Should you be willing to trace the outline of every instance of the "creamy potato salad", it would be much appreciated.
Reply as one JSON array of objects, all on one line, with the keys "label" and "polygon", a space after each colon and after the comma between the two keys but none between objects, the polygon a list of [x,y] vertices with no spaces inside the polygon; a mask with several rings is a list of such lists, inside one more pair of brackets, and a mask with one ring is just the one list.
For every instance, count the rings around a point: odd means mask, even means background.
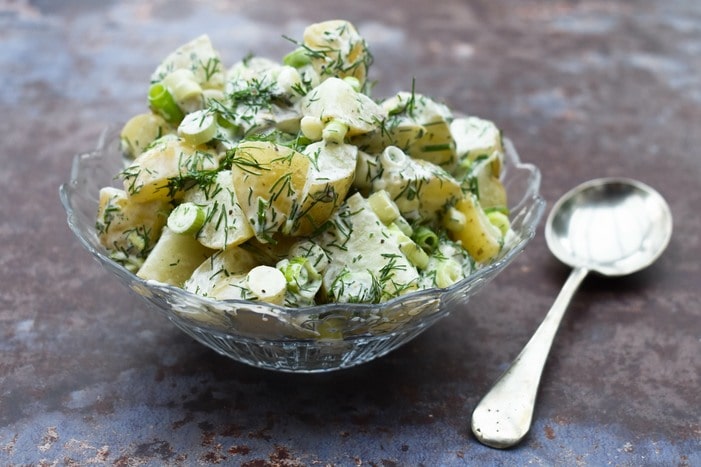
[{"label": "creamy potato salad", "polygon": [[148,93],[149,110],[128,120],[120,133],[126,164],[118,176],[124,186],[101,189],[96,224],[98,237],[113,259],[143,278],[170,284],[212,299],[248,299],[295,307],[332,302],[378,303],[420,289],[450,286],[496,258],[511,233],[505,191],[499,178],[504,156],[501,134],[493,122],[473,116],[455,117],[447,106],[410,89],[380,101],[370,98],[367,76],[373,58],[364,39],[348,21],[336,20],[309,25],[281,61],[250,55],[227,68],[207,36],[199,37],[173,51],[153,72]]}]

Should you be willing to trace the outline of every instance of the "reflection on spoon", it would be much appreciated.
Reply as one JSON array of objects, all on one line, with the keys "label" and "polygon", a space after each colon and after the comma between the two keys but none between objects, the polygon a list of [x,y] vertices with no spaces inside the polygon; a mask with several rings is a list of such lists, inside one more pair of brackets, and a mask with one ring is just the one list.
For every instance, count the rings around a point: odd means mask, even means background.
[{"label": "reflection on spoon", "polygon": [[520,442],[530,429],[538,386],[549,350],[565,311],[573,295],[590,270],[608,276],[619,276],[639,271],[654,262],[666,248],[672,234],[672,216],[667,203],[654,189],[638,181],[622,178],[603,178],[587,182],[566,193],[554,206],[546,222],[545,235],[548,246],[555,256],[573,269],[547,315],[528,343],[511,365],[479,403],[472,414],[472,431],[481,443],[496,448],[508,448]]}]

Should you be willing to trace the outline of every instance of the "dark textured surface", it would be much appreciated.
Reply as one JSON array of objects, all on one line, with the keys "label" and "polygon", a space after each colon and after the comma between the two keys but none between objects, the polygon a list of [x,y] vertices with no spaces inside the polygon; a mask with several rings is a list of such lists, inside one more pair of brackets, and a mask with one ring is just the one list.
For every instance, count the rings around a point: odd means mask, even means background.
[{"label": "dark textured surface", "polygon": [[[0,464],[228,465],[458,465],[462,464],[701,465],[701,271],[701,155],[701,3],[689,1],[525,1],[519,0],[334,2],[292,1],[120,2],[0,0],[0,154],[2,158],[0,210]],[[445,101],[452,107],[495,120],[515,142],[523,158],[542,167],[542,191],[549,204],[573,185],[592,177],[620,175],[637,178],[657,188],[670,201],[676,230],[665,255],[648,270],[623,279],[588,278],[571,305],[545,371],[532,431],[522,446],[503,452],[478,444],[468,430],[471,409],[528,339],[548,308],[568,272],[548,254],[541,231],[514,265],[464,308],[454,312],[410,344],[381,359],[356,369],[316,376],[277,374],[237,364],[192,341],[160,316],[148,312],[84,252],[67,227],[58,198],[58,185],[67,179],[73,153],[92,147],[103,127],[143,110],[146,79],[163,55],[199,33],[208,32],[229,63],[251,51],[278,59],[290,46],[280,35],[299,37],[306,23],[336,17],[351,19],[369,41],[377,62],[372,71],[378,97],[410,86],[415,75],[418,91]]]}]

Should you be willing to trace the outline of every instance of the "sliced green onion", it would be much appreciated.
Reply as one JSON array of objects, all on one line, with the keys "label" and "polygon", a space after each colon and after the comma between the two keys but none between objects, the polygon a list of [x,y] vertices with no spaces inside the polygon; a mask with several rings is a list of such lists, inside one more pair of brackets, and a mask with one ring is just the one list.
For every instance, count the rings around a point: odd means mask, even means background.
[{"label": "sliced green onion", "polygon": [[487,208],[484,209],[485,213],[488,214],[491,212],[495,212],[493,211],[499,212],[507,216],[509,215],[509,208],[505,206],[501,205],[497,206],[494,206]]},{"label": "sliced green onion", "polygon": [[361,92],[361,84],[359,80],[355,77],[353,76],[347,76],[342,79],[347,83],[350,84],[353,89],[357,92]]},{"label": "sliced green onion", "polygon": [[300,129],[303,135],[312,141],[318,141],[322,139],[323,128],[323,124],[321,120],[316,117],[306,116],[301,119],[300,124]]},{"label": "sliced green onion", "polygon": [[425,269],[429,263],[429,257],[427,253],[413,241],[406,236],[406,240],[399,243],[400,252],[401,250],[409,261],[411,263],[419,269]]},{"label": "sliced green onion", "polygon": [[278,263],[277,267],[283,274],[287,283],[287,289],[292,292],[299,292],[304,289],[312,282],[318,280],[320,276],[314,267],[306,257],[295,257],[289,260],[284,260]]},{"label": "sliced green onion", "polygon": [[173,97],[163,83],[155,83],[150,86],[148,94],[148,99],[151,109],[160,115],[169,123],[176,125],[183,119],[183,113],[176,103]]},{"label": "sliced green onion", "polygon": [[402,232],[407,236],[410,237],[413,235],[413,228],[409,223],[404,217],[400,216],[400,217],[396,218],[392,224],[398,228]]},{"label": "sliced green onion", "polygon": [[179,69],[172,72],[163,78],[162,82],[170,91],[175,101],[182,103],[189,100],[197,98],[198,100],[202,95],[203,91],[201,87],[197,82],[194,73],[188,69]]},{"label": "sliced green onion", "polygon": [[380,161],[383,166],[391,168],[403,169],[406,165],[408,156],[399,148],[395,146],[388,146],[383,151],[380,156]]},{"label": "sliced green onion", "polygon": [[329,264],[329,258],[324,249],[317,243],[309,239],[305,239],[299,241],[292,246],[289,252],[289,257],[302,257],[307,259],[312,267],[319,273],[323,272]]},{"label": "sliced green onion", "polygon": [[500,231],[503,237],[509,231],[510,227],[510,222],[508,216],[502,212],[498,210],[492,210],[486,213],[486,215],[492,225],[496,226]]},{"label": "sliced green onion", "polygon": [[383,224],[388,225],[395,221],[400,216],[400,212],[396,204],[385,190],[381,190],[372,193],[368,198],[368,202],[371,208]]},{"label": "sliced green onion", "polygon": [[287,285],[288,290],[295,291],[299,291],[303,285],[307,283],[309,279],[309,276],[305,267],[304,266],[305,258],[301,258],[301,261],[299,260],[288,261],[284,264],[278,267],[284,275]]},{"label": "sliced green onion", "polygon": [[322,132],[322,139],[328,143],[338,144],[342,144],[347,133],[349,129],[348,125],[344,123],[337,120],[331,120],[324,125]]},{"label": "sliced green onion", "polygon": [[180,234],[192,234],[198,231],[204,223],[206,215],[203,208],[191,202],[184,202],[176,207],[170,214],[167,220],[168,227],[174,232]]},{"label": "sliced green onion", "polygon": [[305,49],[300,47],[287,54],[283,59],[283,64],[296,68],[300,68],[310,63],[311,60]]},{"label": "sliced green onion", "polygon": [[419,226],[414,232],[412,237],[415,242],[422,248],[429,253],[435,250],[439,242],[438,235],[429,228],[424,226]]},{"label": "sliced green onion", "polygon": [[195,146],[208,142],[216,135],[217,129],[217,125],[215,117],[211,112],[204,110],[199,110],[186,115],[178,127],[178,134],[189,143]]},{"label": "sliced green onion", "polygon": [[281,271],[273,267],[264,265],[260,265],[252,269],[246,276],[247,287],[257,299],[268,303],[279,304],[283,304],[286,288],[286,281],[284,276]]},{"label": "sliced green onion", "polygon": [[469,153],[467,153],[460,161],[457,168],[456,169],[462,171],[460,172],[466,175],[472,170],[473,163],[473,160],[469,158]]},{"label": "sliced green onion", "polygon": [[436,286],[440,288],[448,287],[463,278],[463,273],[462,268],[458,262],[452,259],[448,259],[440,262],[437,266],[435,278]]},{"label": "sliced green onion", "polygon": [[424,269],[428,266],[430,258],[426,252],[420,247],[407,235],[398,227],[396,223],[392,223],[389,227],[389,230],[395,238],[400,250],[413,265],[420,269]]}]

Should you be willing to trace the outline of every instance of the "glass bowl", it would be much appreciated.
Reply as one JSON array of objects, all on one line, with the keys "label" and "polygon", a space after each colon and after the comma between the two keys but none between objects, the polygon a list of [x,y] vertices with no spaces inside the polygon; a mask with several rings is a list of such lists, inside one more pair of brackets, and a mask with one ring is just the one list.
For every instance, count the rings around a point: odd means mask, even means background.
[{"label": "glass bowl", "polygon": [[194,339],[235,360],[258,367],[285,372],[321,372],[347,368],[375,359],[410,341],[438,320],[463,305],[486,284],[509,265],[533,237],[545,204],[539,194],[540,172],[534,165],[521,162],[511,142],[505,139],[506,157],[502,180],[507,191],[510,207],[514,240],[505,246],[497,260],[448,288],[416,291],[380,304],[359,304],[335,303],[301,308],[291,308],[244,300],[218,301],[195,295],[179,288],[152,281],[144,281],[111,259],[98,240],[95,226],[99,188],[115,184],[114,176],[123,166],[117,129],[108,129],[103,133],[95,150],[77,155],[74,160],[70,180],[60,187],[60,196],[66,211],[68,224],[81,243],[100,263],[147,303]]}]

